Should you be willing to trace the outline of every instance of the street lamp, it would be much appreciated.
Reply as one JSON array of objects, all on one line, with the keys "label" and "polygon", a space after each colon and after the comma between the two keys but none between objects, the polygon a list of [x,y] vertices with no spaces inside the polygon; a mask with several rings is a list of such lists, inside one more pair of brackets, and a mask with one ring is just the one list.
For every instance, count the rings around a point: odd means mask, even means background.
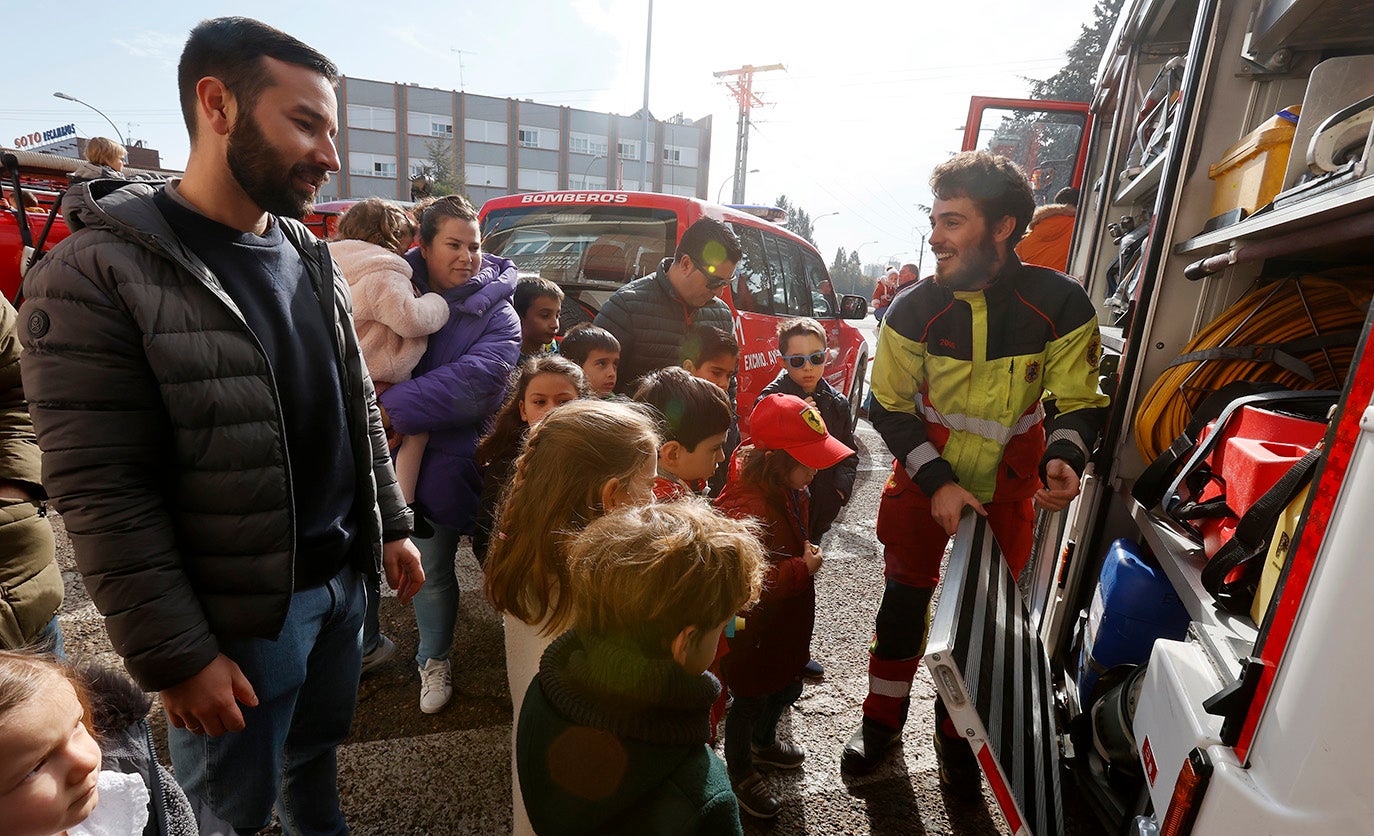
[{"label": "street lamp", "polygon": [[860,255],[862,248],[867,245],[879,243],[879,242],[876,238],[875,240],[864,242],[857,246],[854,251],[855,255],[859,258],[860,268],[861,274],[863,268],[862,259]]},{"label": "street lamp", "polygon": [[111,124],[120,140],[121,145],[127,145],[122,134],[112,120],[104,113],[90,104],[62,92],[54,92],[52,96],[65,100],[78,103],[90,108]]},{"label": "street lamp", "polygon": [[840,211],[835,211],[816,216],[811,219],[813,225],[820,219],[840,214]]},{"label": "street lamp", "polygon": [[[917,267],[918,277],[922,275],[924,253],[926,248],[927,234],[918,227],[913,227],[913,231],[920,237],[920,246],[918,252],[918,262]],[[915,205],[918,210],[928,218],[933,211],[931,207],[917,202]]]},{"label": "street lamp", "polygon": [[[725,186],[735,179],[735,174],[732,173],[721,185],[718,189],[717,203],[720,203],[722,199],[722,193]],[[748,170],[747,174],[757,173],[761,170],[757,168]]]},{"label": "street lamp", "polygon": [[587,188],[587,179],[589,175],[590,169],[597,160],[606,159],[608,155],[604,154],[596,154],[589,162],[584,170],[583,181],[583,188]]}]

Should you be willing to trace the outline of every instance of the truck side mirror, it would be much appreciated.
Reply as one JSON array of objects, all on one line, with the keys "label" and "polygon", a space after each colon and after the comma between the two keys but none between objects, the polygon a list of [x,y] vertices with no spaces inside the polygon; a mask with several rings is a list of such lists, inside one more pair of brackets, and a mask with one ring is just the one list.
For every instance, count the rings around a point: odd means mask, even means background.
[{"label": "truck side mirror", "polygon": [[840,310],[841,319],[865,319],[868,315],[868,300],[862,296],[845,294],[841,299]]}]

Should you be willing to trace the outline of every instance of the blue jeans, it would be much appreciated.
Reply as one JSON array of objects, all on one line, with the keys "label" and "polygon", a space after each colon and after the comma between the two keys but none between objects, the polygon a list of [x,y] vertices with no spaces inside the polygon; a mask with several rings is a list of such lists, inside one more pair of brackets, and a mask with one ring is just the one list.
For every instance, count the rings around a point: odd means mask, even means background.
[{"label": "blue jeans", "polygon": [[37,636],[35,640],[40,651],[50,653],[59,660],[66,660],[64,641],[61,631],[58,616],[54,615],[50,621]]},{"label": "blue jeans", "polygon": [[460,590],[455,569],[456,553],[461,535],[459,531],[439,524],[430,519],[435,534],[428,538],[411,538],[421,554],[422,567],[425,574],[425,582],[413,599],[418,635],[417,665],[423,667],[429,659],[448,660],[451,651],[459,604]]},{"label": "blue jeans", "polygon": [[276,640],[220,637],[220,650],[240,667],[260,700],[257,707],[240,706],[247,728],[215,738],[168,726],[169,744],[178,782],[240,832],[254,833],[269,824],[274,803],[285,834],[346,834],[348,830],[338,799],[336,748],[348,735],[356,704],[361,660],[361,631],[365,605],[362,575],[348,566],[326,584],[293,594],[286,620]]}]

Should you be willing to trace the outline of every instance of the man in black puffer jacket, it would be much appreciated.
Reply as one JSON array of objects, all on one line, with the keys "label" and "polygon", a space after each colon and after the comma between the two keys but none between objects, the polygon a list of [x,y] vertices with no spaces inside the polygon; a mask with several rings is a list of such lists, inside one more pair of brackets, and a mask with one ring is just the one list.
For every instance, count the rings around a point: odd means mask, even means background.
[{"label": "man in black puffer jacket", "polygon": [[348,734],[356,701],[365,577],[383,568],[404,602],[423,581],[408,512],[395,481],[374,392],[359,354],[347,286],[324,247],[297,220],[339,162],[331,139],[337,129],[334,64],[309,46],[256,20],[223,18],[198,24],[186,43],[177,75],[192,146],[185,176],[162,187],[106,180],[76,186],[63,204],[74,231],[27,278],[22,365],[43,461],[44,484],[62,513],[86,584],[127,667],[143,688],[161,692],[177,779],[242,833],[267,826],[275,803],[286,832],[347,832],[338,801],[335,748]]},{"label": "man in black puffer jacket", "polygon": [[682,341],[688,330],[695,325],[713,325],[728,333],[734,331],[730,308],[715,295],[730,284],[743,253],[737,238],[724,224],[713,219],[702,219],[691,225],[682,236],[673,259],[664,259],[654,275],[644,276],[620,288],[598,312],[594,324],[612,333],[620,343],[621,355],[616,392],[633,394],[641,377],[658,369],[679,364]]}]

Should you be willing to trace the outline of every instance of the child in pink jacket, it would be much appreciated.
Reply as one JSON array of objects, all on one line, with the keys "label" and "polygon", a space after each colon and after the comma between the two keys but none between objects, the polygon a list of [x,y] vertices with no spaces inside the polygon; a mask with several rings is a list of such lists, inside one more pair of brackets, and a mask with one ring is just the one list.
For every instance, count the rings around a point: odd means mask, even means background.
[{"label": "child in pink jacket", "polygon": [[[415,233],[415,223],[399,206],[371,196],[350,208],[340,220],[336,239],[328,245],[352,291],[355,325],[363,358],[379,394],[388,386],[408,379],[427,347],[427,337],[441,329],[449,318],[448,302],[437,293],[419,294],[411,280],[413,271],[401,255],[409,248]],[[396,453],[396,474],[407,503],[414,503],[416,482],[427,438],[424,434],[401,438]]]}]

